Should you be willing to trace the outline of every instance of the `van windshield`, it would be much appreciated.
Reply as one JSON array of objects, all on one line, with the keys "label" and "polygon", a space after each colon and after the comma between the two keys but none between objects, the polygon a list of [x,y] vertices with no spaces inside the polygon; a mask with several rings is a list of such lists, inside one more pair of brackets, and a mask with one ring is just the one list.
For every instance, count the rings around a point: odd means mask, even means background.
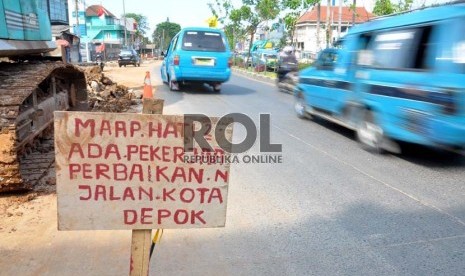
[{"label": "van windshield", "polygon": [[189,51],[200,51],[221,52],[225,52],[226,50],[221,34],[216,32],[194,31],[187,31],[184,35],[182,43],[182,49]]}]

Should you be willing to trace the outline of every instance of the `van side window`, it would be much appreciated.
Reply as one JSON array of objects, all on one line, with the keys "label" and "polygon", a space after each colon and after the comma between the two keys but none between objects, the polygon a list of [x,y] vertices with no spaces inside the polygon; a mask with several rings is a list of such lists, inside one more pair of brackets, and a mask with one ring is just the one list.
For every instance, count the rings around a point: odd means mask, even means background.
[{"label": "van side window", "polygon": [[452,61],[456,68],[457,73],[465,73],[465,17],[456,19],[454,26],[455,30],[451,31],[455,34],[452,45]]},{"label": "van side window", "polygon": [[173,51],[177,49],[178,45],[177,46],[178,38],[180,36],[176,36],[173,40]]},{"label": "van side window", "polygon": [[360,35],[356,49],[357,51],[358,49],[358,54],[353,56],[354,60],[355,58],[357,59],[352,61],[352,62],[362,66],[373,66],[373,51],[368,49],[368,47],[373,37],[373,35],[369,33],[367,33]]},{"label": "van side window", "polygon": [[437,41],[433,40],[433,35],[432,37],[433,31],[435,26],[426,26],[421,28],[421,36],[417,48],[417,52],[415,62],[413,68],[421,70],[428,70],[434,67],[434,64],[433,64],[437,49]]},{"label": "van side window", "polygon": [[433,27],[431,26],[425,26],[416,28],[375,33],[368,43],[366,52],[362,50],[364,57],[364,64],[375,68],[386,69],[409,70],[426,70],[432,67],[430,55],[437,45],[431,40]]},{"label": "van side window", "polygon": [[373,39],[367,49],[371,50],[373,58],[373,67],[389,69],[406,69],[411,68],[415,58],[414,48],[414,44],[416,32],[412,29],[408,29],[404,30],[399,30],[379,33],[375,34]]}]

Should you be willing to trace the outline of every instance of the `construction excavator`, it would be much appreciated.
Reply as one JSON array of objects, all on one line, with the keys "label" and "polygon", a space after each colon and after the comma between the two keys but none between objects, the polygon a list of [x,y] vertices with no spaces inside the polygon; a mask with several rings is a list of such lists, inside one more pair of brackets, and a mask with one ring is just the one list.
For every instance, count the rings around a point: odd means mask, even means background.
[{"label": "construction excavator", "polygon": [[6,192],[30,189],[34,182],[22,175],[25,170],[40,175],[46,167],[28,169],[32,164],[22,164],[28,154],[41,154],[34,151],[45,137],[53,133],[53,112],[59,110],[67,110],[71,108],[76,108],[85,103],[87,97],[85,73],[77,67],[66,63],[66,60],[53,60],[46,54],[58,48],[52,37],[51,24],[47,10],[43,10],[43,4],[38,0],[0,0],[0,192]]}]

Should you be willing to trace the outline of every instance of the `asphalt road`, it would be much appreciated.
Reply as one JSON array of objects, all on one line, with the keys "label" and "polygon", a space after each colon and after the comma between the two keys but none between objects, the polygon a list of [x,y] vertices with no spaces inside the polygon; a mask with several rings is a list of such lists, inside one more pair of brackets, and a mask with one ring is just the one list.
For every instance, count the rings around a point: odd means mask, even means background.
[{"label": "asphalt road", "polygon": [[[274,85],[234,75],[218,95],[206,87],[188,88],[181,92],[170,92],[166,85],[157,85],[156,97],[165,99],[165,114],[200,113],[212,116],[220,116],[233,112],[245,113],[258,122],[259,113],[271,113],[272,129],[272,142],[283,144],[283,164],[235,164],[231,166],[226,228],[185,230],[166,230],[161,243],[157,247],[151,265],[151,274],[156,275],[465,275],[465,157],[455,154],[438,152],[421,147],[405,145],[403,155],[374,155],[359,148],[352,132],[334,124],[319,120],[301,120],[294,115],[292,96],[278,92]],[[234,130],[234,141],[240,141],[246,134],[241,126]],[[152,82],[160,84],[159,67],[154,67]],[[258,143],[249,153],[259,154]]]}]

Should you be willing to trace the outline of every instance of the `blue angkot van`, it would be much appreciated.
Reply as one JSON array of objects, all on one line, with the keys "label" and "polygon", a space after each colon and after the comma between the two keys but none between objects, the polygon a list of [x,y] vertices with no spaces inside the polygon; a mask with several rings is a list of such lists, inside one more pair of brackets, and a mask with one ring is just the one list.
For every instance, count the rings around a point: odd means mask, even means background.
[{"label": "blue angkot van", "polygon": [[435,147],[459,149],[465,148],[465,4],[453,4],[423,9],[377,19],[354,27],[346,35],[341,49],[327,51],[321,54],[316,66],[302,71],[299,78],[299,83],[295,91],[295,110],[299,117],[319,116],[355,130],[359,141],[366,148],[376,151],[384,149],[398,151],[395,141],[403,141]]},{"label": "blue angkot van", "polygon": [[163,81],[168,84],[171,90],[179,90],[181,85],[194,82],[201,83],[210,84],[215,92],[220,92],[221,88],[221,84],[229,80],[231,74],[232,56],[224,33],[220,29],[206,28],[192,28],[183,28],[172,40],[170,44],[161,67],[161,76]]}]

